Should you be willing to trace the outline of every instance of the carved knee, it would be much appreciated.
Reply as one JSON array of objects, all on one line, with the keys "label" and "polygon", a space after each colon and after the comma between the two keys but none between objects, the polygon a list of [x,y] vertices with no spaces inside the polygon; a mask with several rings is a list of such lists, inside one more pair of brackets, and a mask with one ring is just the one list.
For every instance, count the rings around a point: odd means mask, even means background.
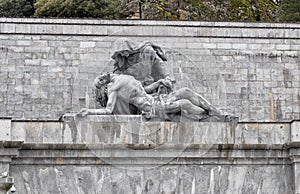
[{"label": "carved knee", "polygon": [[177,93],[180,98],[183,99],[188,98],[189,95],[190,97],[193,92],[190,88],[186,87],[182,87],[184,88],[180,88],[177,92],[179,93]]},{"label": "carved knee", "polygon": [[182,99],[181,102],[182,109],[188,109],[192,107],[193,105],[190,101],[186,99]]}]

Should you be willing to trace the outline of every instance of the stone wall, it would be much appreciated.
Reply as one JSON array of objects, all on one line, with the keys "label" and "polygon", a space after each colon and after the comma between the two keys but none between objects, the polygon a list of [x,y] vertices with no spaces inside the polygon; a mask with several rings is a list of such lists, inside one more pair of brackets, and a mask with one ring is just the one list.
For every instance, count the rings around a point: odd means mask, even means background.
[{"label": "stone wall", "polygon": [[173,76],[178,80],[177,87],[188,86],[202,94],[217,107],[239,116],[242,121],[280,121],[296,119],[300,119],[300,95],[299,91],[300,81],[299,57],[300,47],[300,24],[260,23],[197,22],[162,21],[114,20],[37,19],[18,19],[0,18],[0,117],[11,117],[15,119],[56,120],[66,112],[75,112],[84,107],[95,107],[93,100],[92,81],[101,71],[113,69],[109,58],[117,48],[120,41],[125,38],[129,38],[135,41],[151,41],[164,47],[169,58],[168,65]]}]

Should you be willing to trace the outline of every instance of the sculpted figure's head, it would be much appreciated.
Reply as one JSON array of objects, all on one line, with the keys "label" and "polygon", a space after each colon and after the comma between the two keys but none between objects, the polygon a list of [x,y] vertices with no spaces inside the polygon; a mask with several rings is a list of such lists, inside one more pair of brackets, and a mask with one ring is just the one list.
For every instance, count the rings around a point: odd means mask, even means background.
[{"label": "sculpted figure's head", "polygon": [[106,107],[108,99],[108,94],[107,85],[110,81],[110,73],[106,72],[108,73],[103,73],[103,74],[97,77],[96,78],[94,81],[94,85],[96,88],[95,92],[96,96],[96,101],[99,102],[102,107]]},{"label": "sculpted figure's head", "polygon": [[96,77],[96,79],[94,81],[94,86],[99,89],[105,85],[107,85],[110,81],[110,73],[106,72],[107,73],[103,73],[102,75]]},{"label": "sculpted figure's head", "polygon": [[136,49],[139,45],[138,45],[132,40],[128,38],[120,38],[118,39],[114,42],[112,46],[113,46],[113,47],[112,51],[115,52],[125,50],[132,50]]}]

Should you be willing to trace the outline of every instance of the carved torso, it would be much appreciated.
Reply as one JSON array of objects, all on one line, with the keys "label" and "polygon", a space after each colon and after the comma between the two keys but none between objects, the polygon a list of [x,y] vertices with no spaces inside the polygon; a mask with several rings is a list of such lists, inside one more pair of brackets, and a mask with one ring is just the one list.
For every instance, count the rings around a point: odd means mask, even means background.
[{"label": "carved torso", "polygon": [[112,92],[116,92],[117,97],[117,101],[127,104],[128,107],[130,103],[131,104],[134,105],[138,110],[143,111],[148,111],[151,109],[151,105],[153,100],[153,97],[145,92],[144,88],[143,88],[142,84],[133,77],[128,75],[119,75],[114,81],[114,82],[109,85],[108,86],[108,95]]}]

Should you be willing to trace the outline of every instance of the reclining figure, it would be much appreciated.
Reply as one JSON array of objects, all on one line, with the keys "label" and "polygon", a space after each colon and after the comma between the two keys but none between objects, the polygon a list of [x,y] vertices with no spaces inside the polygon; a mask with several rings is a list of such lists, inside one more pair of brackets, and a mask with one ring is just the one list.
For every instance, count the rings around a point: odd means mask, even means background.
[{"label": "reclining figure", "polygon": [[235,121],[237,118],[217,109],[199,94],[186,87],[167,94],[150,95],[150,93],[158,88],[162,85],[165,85],[165,79],[161,79],[149,85],[143,87],[141,82],[134,78],[133,76],[122,74],[104,73],[96,78],[94,82],[95,87],[102,92],[98,92],[97,101],[106,108],[100,109],[82,109],[78,114],[78,116],[95,115],[120,114],[131,114],[129,106],[133,106],[138,110],[138,114],[142,114],[147,119],[153,119],[155,118],[164,121],[173,121],[176,115],[180,115],[188,119],[200,121],[212,117],[218,121]]}]

